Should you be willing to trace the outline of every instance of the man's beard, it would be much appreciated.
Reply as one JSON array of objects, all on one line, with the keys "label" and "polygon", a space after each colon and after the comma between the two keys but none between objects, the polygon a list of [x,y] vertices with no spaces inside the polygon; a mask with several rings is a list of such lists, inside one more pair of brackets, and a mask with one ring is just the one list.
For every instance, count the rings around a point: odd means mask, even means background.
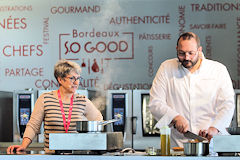
[{"label": "man's beard", "polygon": [[[184,67],[188,69],[193,67],[198,61],[198,57],[196,61],[186,60],[181,61],[179,58],[179,60],[183,66]],[[190,62],[191,65],[189,65]]]}]

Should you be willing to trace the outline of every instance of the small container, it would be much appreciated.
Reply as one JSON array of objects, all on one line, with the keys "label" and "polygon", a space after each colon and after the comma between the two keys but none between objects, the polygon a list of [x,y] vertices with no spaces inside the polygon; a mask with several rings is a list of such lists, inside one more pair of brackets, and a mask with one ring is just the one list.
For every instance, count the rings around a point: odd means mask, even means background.
[{"label": "small container", "polygon": [[150,156],[156,156],[160,155],[160,149],[158,149],[154,147],[148,147],[146,150],[147,155]]},{"label": "small container", "polygon": [[157,152],[155,148],[153,147],[148,147],[146,151],[147,154],[151,156],[157,155]]},{"label": "small container", "polygon": [[161,155],[164,156],[170,156],[170,135],[171,129],[167,126],[165,126],[160,129],[161,139]]}]

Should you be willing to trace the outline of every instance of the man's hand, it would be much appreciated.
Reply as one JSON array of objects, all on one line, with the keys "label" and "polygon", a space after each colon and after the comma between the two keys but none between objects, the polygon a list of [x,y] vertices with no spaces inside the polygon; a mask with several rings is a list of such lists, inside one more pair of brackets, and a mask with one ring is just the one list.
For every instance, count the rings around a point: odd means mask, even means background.
[{"label": "man's hand", "polygon": [[208,130],[200,130],[199,133],[200,136],[207,138],[210,143],[211,138],[215,135],[217,135],[219,131],[217,131],[219,130],[214,127],[209,127]]},{"label": "man's hand", "polygon": [[180,133],[184,133],[188,131],[189,129],[189,125],[187,121],[183,116],[179,115],[175,117],[172,121],[172,122],[174,126]]}]

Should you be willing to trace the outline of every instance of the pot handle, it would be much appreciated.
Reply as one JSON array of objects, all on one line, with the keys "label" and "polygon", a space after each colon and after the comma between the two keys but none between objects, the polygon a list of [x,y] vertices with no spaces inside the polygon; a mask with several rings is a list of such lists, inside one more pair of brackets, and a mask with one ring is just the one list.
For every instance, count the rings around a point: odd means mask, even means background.
[{"label": "pot handle", "polygon": [[109,120],[97,123],[100,125],[104,125],[103,126],[108,124],[121,120],[119,119],[111,119],[113,120]]},{"label": "pot handle", "polygon": [[115,114],[114,117],[114,119],[101,122],[97,123],[100,125],[104,125],[103,126],[108,124],[111,123],[118,121],[122,119],[122,115],[120,114]]}]

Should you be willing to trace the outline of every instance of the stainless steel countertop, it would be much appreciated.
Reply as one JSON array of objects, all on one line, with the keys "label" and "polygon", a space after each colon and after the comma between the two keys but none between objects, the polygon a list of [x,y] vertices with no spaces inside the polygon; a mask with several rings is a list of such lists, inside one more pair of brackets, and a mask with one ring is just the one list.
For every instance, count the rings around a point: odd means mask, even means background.
[{"label": "stainless steel countertop", "polygon": [[95,155],[74,155],[70,154],[60,155],[55,155],[45,154],[44,151],[28,151],[21,154],[14,154],[10,155],[6,154],[6,150],[5,152],[0,152],[0,159],[9,160],[27,160],[25,159],[32,160],[51,160],[55,159],[60,160],[73,160],[71,159],[78,160],[127,160],[125,159],[132,160],[239,160],[240,157],[228,157],[206,156],[198,156],[200,157],[194,156],[141,156],[137,154],[126,154],[122,155],[115,154],[115,157],[113,154]]},{"label": "stainless steel countertop", "polygon": [[0,159],[9,160],[27,160],[25,159],[32,160],[50,160],[54,159],[61,160],[73,160],[71,159],[78,160],[127,160],[125,159],[132,160],[204,160],[202,159],[211,160],[239,160],[240,156],[236,157],[230,156],[226,157],[226,156],[221,157],[213,156],[201,156],[197,157],[189,156],[141,156],[138,154],[114,154],[94,155],[76,155],[72,154],[58,155],[45,154],[43,150],[43,143],[32,143],[30,148],[28,148],[28,151],[19,154],[15,154],[9,155],[6,152],[6,148],[10,145],[16,144],[20,144],[20,142],[0,142],[0,149],[4,149],[0,151]]},{"label": "stainless steel countertop", "polygon": [[0,159],[9,160],[24,160],[28,159],[29,160],[51,160],[55,159],[60,160],[103,160],[127,160],[125,159],[132,160],[239,160],[239,157],[195,157],[175,156],[111,156],[91,155],[41,155],[37,154],[35,155],[0,155]]}]

